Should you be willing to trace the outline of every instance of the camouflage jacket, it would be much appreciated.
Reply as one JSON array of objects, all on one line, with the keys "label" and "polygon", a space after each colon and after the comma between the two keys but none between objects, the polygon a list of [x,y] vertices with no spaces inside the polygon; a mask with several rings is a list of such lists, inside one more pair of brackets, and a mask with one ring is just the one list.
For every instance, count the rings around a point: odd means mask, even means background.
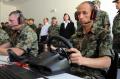
[{"label": "camouflage jacket", "polygon": [[113,21],[113,25],[112,30],[113,35],[116,36],[117,35],[118,36],[119,35],[120,37],[120,11],[115,17]]},{"label": "camouflage jacket", "polygon": [[0,29],[0,45],[4,43],[9,42],[9,37],[7,33],[1,28]]},{"label": "camouflage jacket", "polygon": [[8,35],[10,35],[10,39],[12,46],[12,47],[16,47],[22,49],[27,53],[29,53],[35,56],[37,55],[38,51],[38,45],[37,36],[35,32],[28,26],[24,26],[20,29],[22,30],[17,31],[13,31],[13,30],[9,33],[12,33]]},{"label": "camouflage jacket", "polygon": [[[91,30],[91,31],[86,34],[83,33],[83,29],[82,28],[74,35],[72,37],[71,41],[73,45],[73,47],[77,48],[81,52],[82,56],[90,58],[96,58],[104,56],[108,56],[113,57],[114,55],[114,53],[109,51],[112,49],[112,39],[110,34],[111,33],[102,28],[97,26],[94,24]],[[98,69],[92,68],[81,66],[77,68],[73,68],[76,70],[82,72],[80,73],[85,73],[87,77],[88,76],[99,76],[101,75],[102,77],[102,71],[105,71],[105,69]],[[92,79],[94,78],[89,78]]]},{"label": "camouflage jacket", "polygon": [[94,23],[98,26],[106,29],[106,30],[110,30],[110,24],[109,17],[107,13],[107,12],[101,10],[97,12],[96,18]]},{"label": "camouflage jacket", "polygon": [[120,11],[115,17],[113,21],[112,34],[113,32],[113,48],[115,52],[120,53]]},{"label": "camouflage jacket", "polygon": [[48,30],[49,37],[50,36],[60,35],[59,34],[59,26],[57,25],[53,26],[51,25]]}]

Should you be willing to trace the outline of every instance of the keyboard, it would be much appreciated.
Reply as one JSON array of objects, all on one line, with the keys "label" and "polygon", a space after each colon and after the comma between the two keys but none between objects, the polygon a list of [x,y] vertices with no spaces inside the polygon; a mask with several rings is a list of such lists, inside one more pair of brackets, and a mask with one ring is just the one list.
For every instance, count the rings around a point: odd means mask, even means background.
[{"label": "keyboard", "polygon": [[33,79],[40,78],[47,79],[47,78],[40,74],[33,72],[30,70],[25,69],[15,65],[3,65],[5,66],[0,66],[0,79]]}]

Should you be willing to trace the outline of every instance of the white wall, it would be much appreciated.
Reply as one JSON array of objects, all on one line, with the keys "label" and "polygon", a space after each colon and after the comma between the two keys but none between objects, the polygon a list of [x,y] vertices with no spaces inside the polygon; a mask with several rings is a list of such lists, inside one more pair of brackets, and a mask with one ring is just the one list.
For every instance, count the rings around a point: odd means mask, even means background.
[{"label": "white wall", "polygon": [[[60,23],[63,19],[63,17],[64,13],[68,13],[71,17],[72,20],[75,21],[74,18],[74,13],[76,9],[75,9],[77,5],[82,1],[80,0],[29,0],[31,1],[27,2],[26,3],[19,6],[19,10],[20,8],[26,16],[27,18],[31,17],[35,18],[36,23],[42,22],[43,24],[43,21],[42,21],[44,17],[48,17],[50,20],[52,16],[56,16],[58,18],[59,22]],[[55,10],[57,11],[53,12],[51,11],[55,9]],[[81,0],[83,1],[85,0]]]},{"label": "white wall", "polygon": [[[86,1],[84,0],[29,0],[21,4],[17,4],[17,7],[16,5],[17,9],[19,9],[22,10],[24,15],[27,17],[25,18],[33,18],[35,19],[35,23],[37,24],[39,23],[43,23],[43,21],[42,21],[44,17],[48,17],[50,20],[52,16],[56,16],[58,19],[58,20],[60,24],[63,19],[63,14],[66,12],[70,15],[72,20],[75,22],[77,22],[74,19],[74,13],[76,9],[75,9],[77,6],[78,5],[83,1]],[[116,14],[117,10],[116,11],[115,4],[111,2],[114,0],[100,0],[101,2],[101,9],[107,11],[109,15],[111,23],[112,26],[112,23],[113,19]],[[0,10],[0,16],[3,21],[6,20],[7,16],[8,16],[9,12],[15,9],[16,9],[14,6],[6,5],[2,3],[0,3],[1,6],[2,4],[2,9],[0,6],[1,10],[0,8],[1,12]],[[51,10],[55,10],[55,12],[53,11]]]},{"label": "white wall", "polygon": [[0,22],[4,22],[8,21],[8,16],[11,11],[16,10],[16,7],[11,5],[4,4],[4,3],[0,1]]},{"label": "white wall", "polygon": [[[75,22],[76,22],[74,19],[74,13],[76,9],[75,9],[77,6],[78,5],[83,1],[86,1],[84,0],[28,0],[30,1],[23,4],[22,3],[19,7],[20,10],[22,10],[26,17],[29,18],[31,17],[35,19],[37,25],[39,22],[42,23],[42,19],[45,17],[48,17],[50,20],[52,16],[56,16],[58,18],[59,22],[59,23],[63,20],[62,17],[63,19],[63,14],[66,12],[70,15],[72,20]],[[113,0],[100,0],[101,2],[101,9],[107,11],[109,15],[111,23],[112,24],[113,19],[116,13],[116,9],[114,5],[116,4],[112,3]],[[54,10],[52,13],[52,9],[53,10],[55,9],[55,13]]]}]

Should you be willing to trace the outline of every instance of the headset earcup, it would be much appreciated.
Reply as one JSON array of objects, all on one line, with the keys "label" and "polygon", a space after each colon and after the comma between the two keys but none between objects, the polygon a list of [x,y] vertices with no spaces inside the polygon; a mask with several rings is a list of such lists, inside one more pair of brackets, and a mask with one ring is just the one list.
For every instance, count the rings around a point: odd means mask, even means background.
[{"label": "headset earcup", "polygon": [[97,15],[97,10],[95,9],[93,9],[91,15],[90,19],[93,20],[95,20]]},{"label": "headset earcup", "polygon": [[24,17],[20,12],[18,19],[18,24],[23,24],[24,22]]},{"label": "headset earcup", "polygon": [[74,15],[76,21],[79,21],[78,14],[79,16],[79,12],[77,10]]},{"label": "headset earcup", "polygon": [[21,17],[19,15],[18,20],[18,24],[21,24]]}]

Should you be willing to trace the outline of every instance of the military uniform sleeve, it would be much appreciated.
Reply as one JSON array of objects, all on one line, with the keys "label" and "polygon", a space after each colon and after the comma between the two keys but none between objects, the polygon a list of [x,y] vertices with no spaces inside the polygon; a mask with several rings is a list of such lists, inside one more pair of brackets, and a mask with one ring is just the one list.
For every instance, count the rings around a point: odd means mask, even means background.
[{"label": "military uniform sleeve", "polygon": [[118,16],[117,14],[115,18],[114,18],[112,30],[113,34],[116,35],[120,34],[120,14],[118,14]]},{"label": "military uniform sleeve", "polygon": [[9,36],[8,35],[4,30],[0,29],[0,45],[5,43],[8,42],[9,42]]},{"label": "military uniform sleeve", "polygon": [[35,32],[30,28],[27,29],[27,28],[23,30],[20,36],[18,43],[16,44],[16,48],[17,47],[24,50],[24,51],[29,53],[29,51],[34,55],[36,56],[38,52],[38,45],[37,36]]},{"label": "military uniform sleeve", "polygon": [[101,41],[99,48],[99,56],[109,56],[113,58],[114,56],[114,52],[112,50],[112,38],[110,34],[111,33],[103,33],[103,35],[101,35],[102,40],[101,38],[100,42]]},{"label": "military uniform sleeve", "polygon": [[110,24],[109,19],[109,17],[107,13],[108,12],[104,12],[103,16],[104,14],[104,20],[103,20],[105,25],[108,24]]}]

